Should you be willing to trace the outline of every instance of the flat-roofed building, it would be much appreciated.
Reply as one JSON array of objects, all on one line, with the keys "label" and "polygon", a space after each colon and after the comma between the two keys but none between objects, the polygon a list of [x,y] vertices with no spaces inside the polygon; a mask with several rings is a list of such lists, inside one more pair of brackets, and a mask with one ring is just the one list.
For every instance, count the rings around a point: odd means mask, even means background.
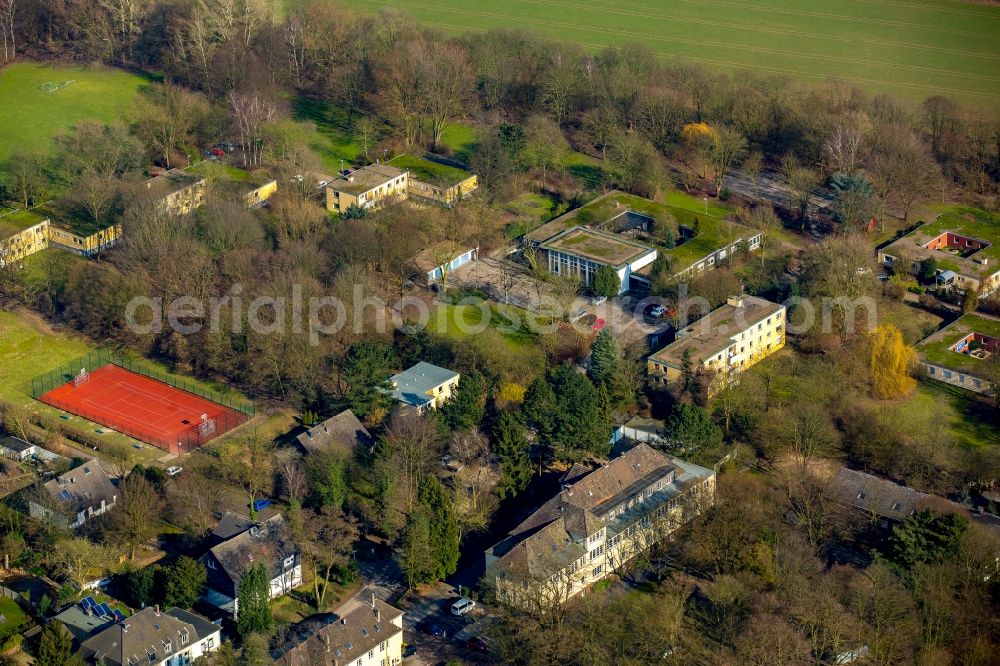
[{"label": "flat-roofed building", "polygon": [[390,378],[391,387],[390,393],[397,401],[422,413],[441,406],[450,399],[459,382],[460,377],[459,373],[425,362],[420,362],[412,367]]},{"label": "flat-roofed building", "polygon": [[983,294],[990,294],[1000,287],[1000,215],[972,208],[961,211],[949,211],[921,225],[909,233],[878,251],[878,260],[896,273],[920,273],[922,261],[933,259],[936,266],[936,286],[940,289],[971,289]]},{"label": "flat-roofed building", "polygon": [[647,358],[647,370],[652,382],[670,384],[682,378],[686,362],[690,363],[692,370],[707,372],[712,375],[708,387],[709,395],[717,391],[733,380],[734,376],[784,346],[786,333],[786,309],[784,305],[774,303],[758,297],[744,295],[730,297],[725,304],[694,323],[678,331],[676,340]]},{"label": "flat-roofed building", "polygon": [[0,268],[19,261],[48,247],[49,243],[49,228],[51,223],[48,217],[34,210],[28,209],[9,212],[0,216]]},{"label": "flat-roofed building", "polygon": [[413,261],[415,266],[425,278],[427,286],[446,281],[449,274],[456,269],[470,262],[478,261],[478,247],[470,247],[446,240],[422,251],[415,256]]},{"label": "flat-roofed building", "polygon": [[204,202],[207,189],[207,179],[202,175],[175,168],[167,171],[147,181],[145,185],[147,192],[163,210],[176,215],[186,214],[200,207]]},{"label": "flat-roofed building", "polygon": [[354,206],[364,209],[370,209],[392,204],[407,198],[409,193],[409,175],[407,171],[385,164],[376,163],[352,171],[326,185],[326,206],[329,211],[342,213]]},{"label": "flat-roofed building", "polygon": [[633,276],[638,276],[641,270],[652,265],[657,255],[656,248],[620,235],[578,226],[561,232],[540,244],[539,248],[544,251],[549,272],[558,275],[577,276],[585,287],[593,285],[595,275],[602,266],[608,266],[617,273],[621,283],[620,294],[630,289]]},{"label": "flat-roofed building", "polygon": [[962,388],[977,393],[991,395],[996,393],[995,379],[989,367],[996,361],[995,355],[1000,353],[1000,319],[977,313],[968,313],[916,344],[916,348],[926,377]]},{"label": "flat-roofed building", "polygon": [[440,158],[431,159],[404,154],[391,159],[387,164],[408,172],[408,182],[409,196],[448,207],[472,195],[478,188],[478,180],[477,176]]},{"label": "flat-roofed building", "polygon": [[22,463],[36,453],[37,448],[35,445],[16,437],[7,435],[2,431],[0,431],[0,456],[8,458]]},{"label": "flat-roofed building", "polygon": [[[625,241],[639,242],[651,247],[666,258],[674,277],[678,279],[689,278],[729,262],[738,253],[759,250],[763,233],[729,220],[729,210],[714,206],[706,206],[701,213],[701,201],[678,193],[668,196],[666,202],[659,202],[618,191],[612,191],[525,234],[522,241],[526,247],[539,248],[574,227],[581,226],[614,235]],[[651,280],[652,261],[638,270],[633,267],[632,278],[639,286],[648,286]],[[669,236],[673,242],[664,242]]]}]

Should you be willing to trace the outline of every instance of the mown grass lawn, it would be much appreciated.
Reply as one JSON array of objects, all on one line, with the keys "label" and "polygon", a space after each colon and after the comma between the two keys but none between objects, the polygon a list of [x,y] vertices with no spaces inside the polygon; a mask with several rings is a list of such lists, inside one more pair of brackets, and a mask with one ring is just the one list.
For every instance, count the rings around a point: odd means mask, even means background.
[{"label": "mown grass lawn", "polygon": [[[121,70],[95,65],[55,65],[32,62],[17,62],[0,70],[0,168],[13,153],[20,151],[39,151],[45,153],[52,149],[54,137],[70,129],[78,122],[91,119],[107,122],[121,118],[130,108],[137,93],[154,79]],[[47,92],[40,87],[46,83],[62,84],[68,81],[72,83],[53,92]]]},{"label": "mown grass lawn", "polygon": [[[963,448],[972,448],[1000,445],[1000,429],[992,406],[972,393],[940,382],[928,380],[920,381],[914,395],[900,405],[899,409],[904,421],[915,428],[942,427],[950,434],[955,444]],[[930,418],[936,423],[927,423]]]},{"label": "mown grass lawn", "polygon": [[518,0],[504,3],[487,0],[345,0],[342,4],[374,13],[387,6],[412,14],[417,21],[454,34],[500,28],[531,31],[579,45],[590,51],[636,43],[644,45],[658,58],[728,71],[750,71],[764,77],[784,75],[814,83],[837,79],[850,81],[868,90],[920,101],[931,95],[945,95],[992,110],[1000,103],[1000,73],[995,66],[1000,53],[1000,6],[956,0],[858,1],[825,4],[811,0]]},{"label": "mown grass lawn", "polygon": [[6,597],[0,597],[0,618],[3,618],[0,622],[0,637],[5,637],[11,633],[24,622],[26,618],[26,614],[15,601]]},{"label": "mown grass lawn", "polygon": [[533,316],[526,311],[509,305],[498,305],[484,301],[480,303],[455,305],[438,302],[431,311],[427,329],[431,332],[459,339],[475,335],[487,328],[495,328],[500,332],[511,350],[519,353],[539,356],[539,363],[543,362],[538,344],[537,336],[528,329],[528,323]]},{"label": "mown grass lawn", "polygon": [[300,97],[293,100],[292,106],[293,116],[296,120],[310,122],[315,125],[315,133],[310,142],[310,147],[316,152],[326,169],[331,172],[353,166],[358,160],[363,158],[364,149],[358,134],[352,129],[350,120],[346,111],[340,107],[315,99]]},{"label": "mown grass lawn", "polygon": [[459,122],[451,122],[446,125],[440,143],[449,149],[453,158],[466,163],[470,161],[474,149],[479,140],[479,134],[477,128],[470,124]]}]

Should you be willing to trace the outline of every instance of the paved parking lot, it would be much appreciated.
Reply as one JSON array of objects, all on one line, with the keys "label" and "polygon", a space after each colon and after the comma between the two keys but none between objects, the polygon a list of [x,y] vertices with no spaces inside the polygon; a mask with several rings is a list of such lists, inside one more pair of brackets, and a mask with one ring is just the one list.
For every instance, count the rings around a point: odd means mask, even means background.
[{"label": "paved parking lot", "polygon": [[[455,270],[451,277],[452,283],[464,287],[481,289],[499,302],[506,300],[510,304],[536,312],[551,308],[556,300],[551,297],[551,288],[549,284],[532,276],[524,267],[505,258],[493,257],[483,257],[477,261],[471,262]],[[670,326],[665,320],[653,321],[642,315],[648,305],[660,302],[656,299],[627,294],[594,306],[586,296],[577,298],[570,309],[570,315],[574,318],[582,312],[604,321],[621,343],[626,344],[645,339],[652,343],[650,336],[662,335]],[[505,281],[508,288],[504,289]]]},{"label": "paved parking lot", "polygon": [[[406,663],[419,663],[434,664],[456,658],[463,663],[489,663],[489,656],[467,649],[466,642],[470,637],[483,634],[483,624],[487,617],[486,610],[479,605],[463,616],[456,616],[451,613],[451,605],[460,597],[454,587],[442,582],[422,591],[421,595],[409,602],[405,600],[399,604],[404,613],[405,642],[417,647],[417,655]],[[435,636],[428,632],[425,627],[432,622],[445,630],[446,637]]]}]

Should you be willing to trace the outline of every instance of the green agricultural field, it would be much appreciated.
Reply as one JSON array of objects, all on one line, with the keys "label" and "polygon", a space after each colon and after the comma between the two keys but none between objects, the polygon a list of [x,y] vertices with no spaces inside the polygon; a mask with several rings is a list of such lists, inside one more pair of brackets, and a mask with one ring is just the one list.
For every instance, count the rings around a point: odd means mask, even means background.
[{"label": "green agricultural field", "polygon": [[638,42],[646,45],[659,56],[727,70],[750,70],[763,75],[784,74],[816,81],[833,77],[848,79],[868,89],[916,100],[938,93],[994,110],[1000,101],[1000,7],[957,0],[851,0],[826,4],[811,0],[514,0],[505,4],[483,0],[344,0],[344,5],[373,12],[385,6],[409,12],[421,22],[451,32],[500,28],[529,30],[575,43],[592,50]]},{"label": "green agricultural field", "polygon": [[[11,64],[0,71],[0,166],[16,151],[49,151],[54,137],[80,121],[92,119],[110,121],[120,118],[130,107],[137,92],[152,80],[126,71],[98,66],[59,66],[28,62]],[[46,84],[62,85],[69,81],[73,82],[49,93],[42,87]]]}]

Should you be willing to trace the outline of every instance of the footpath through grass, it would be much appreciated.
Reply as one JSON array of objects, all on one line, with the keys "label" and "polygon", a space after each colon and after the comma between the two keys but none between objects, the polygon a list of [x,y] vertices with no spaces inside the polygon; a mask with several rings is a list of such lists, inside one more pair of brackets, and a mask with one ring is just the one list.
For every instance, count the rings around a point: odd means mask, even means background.
[{"label": "footpath through grass", "polygon": [[[70,129],[78,122],[88,120],[112,121],[118,119],[129,110],[137,93],[153,80],[127,71],[95,65],[69,66],[19,61],[0,70],[0,168],[13,153],[20,151],[39,151],[45,153],[51,151],[54,137]],[[50,92],[43,88],[46,83],[64,86]]]},{"label": "footpath through grass", "polygon": [[420,22],[451,33],[501,28],[527,30],[578,44],[589,50],[637,43],[645,45],[659,57],[731,71],[749,70],[765,76],[786,75],[814,82],[835,78],[849,80],[871,91],[886,93],[918,101],[937,93],[995,111],[1000,99],[1000,6],[956,0],[908,0],[904,2],[873,0],[827,3],[804,0],[519,0],[503,3],[486,0],[345,0],[344,5],[374,13],[387,6],[412,14]]}]

